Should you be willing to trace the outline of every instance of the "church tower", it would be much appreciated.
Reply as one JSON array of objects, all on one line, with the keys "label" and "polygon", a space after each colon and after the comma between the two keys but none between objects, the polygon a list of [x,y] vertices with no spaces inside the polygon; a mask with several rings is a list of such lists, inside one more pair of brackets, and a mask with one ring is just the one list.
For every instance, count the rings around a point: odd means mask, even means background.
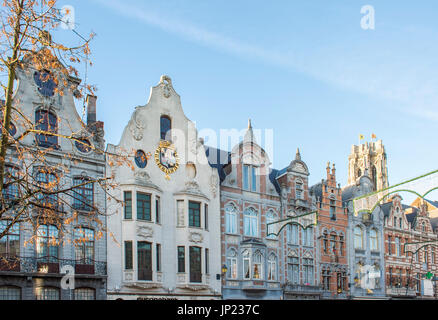
[{"label": "church tower", "polygon": [[357,179],[364,175],[365,171],[366,170],[374,185],[374,191],[380,190],[389,187],[387,165],[387,158],[384,146],[381,139],[375,142],[367,142],[358,146],[354,145],[352,146],[348,161],[348,186],[356,183]]}]

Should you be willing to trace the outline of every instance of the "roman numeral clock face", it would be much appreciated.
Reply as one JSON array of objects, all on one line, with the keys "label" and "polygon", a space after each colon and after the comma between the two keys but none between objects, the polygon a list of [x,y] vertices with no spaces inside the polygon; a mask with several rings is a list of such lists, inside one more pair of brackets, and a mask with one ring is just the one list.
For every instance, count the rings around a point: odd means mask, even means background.
[{"label": "roman numeral clock face", "polygon": [[178,169],[179,165],[179,158],[174,146],[171,142],[165,141],[161,141],[158,147],[155,152],[155,161],[160,170],[164,172],[166,180],[170,180],[170,174],[174,173]]}]

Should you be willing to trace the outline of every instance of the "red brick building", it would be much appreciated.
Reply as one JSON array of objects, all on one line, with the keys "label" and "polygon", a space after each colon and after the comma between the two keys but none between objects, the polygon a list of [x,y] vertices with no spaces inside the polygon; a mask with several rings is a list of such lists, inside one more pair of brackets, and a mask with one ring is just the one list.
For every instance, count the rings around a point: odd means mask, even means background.
[{"label": "red brick building", "polygon": [[311,192],[316,198],[318,210],[319,238],[319,250],[320,280],[325,298],[334,299],[345,299],[348,295],[348,279],[347,274],[348,270],[347,243],[347,238],[348,216],[342,205],[342,193],[339,183],[337,185],[335,165],[330,168],[330,163],[328,163],[326,168],[327,172],[327,178],[311,188]]},{"label": "red brick building", "polygon": [[388,202],[381,205],[382,210],[384,214],[385,267],[386,285],[386,295],[393,298],[407,298],[416,296],[415,285],[412,276],[412,272],[411,255],[404,251],[405,243],[412,242],[411,225],[404,212],[405,209],[417,212],[417,209],[406,206],[401,203],[402,199],[400,195],[395,195]]}]

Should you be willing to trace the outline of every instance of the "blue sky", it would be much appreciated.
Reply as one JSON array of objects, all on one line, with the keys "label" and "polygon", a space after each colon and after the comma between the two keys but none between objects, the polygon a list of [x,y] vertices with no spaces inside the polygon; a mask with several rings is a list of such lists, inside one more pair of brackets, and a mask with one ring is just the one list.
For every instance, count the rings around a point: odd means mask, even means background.
[{"label": "blue sky", "polygon": [[[196,122],[198,129],[211,128],[215,130],[247,127],[248,117],[256,129],[274,129],[274,168],[284,168],[294,157],[297,146],[310,170],[310,184],[325,178],[326,161],[336,162],[338,181],[345,186],[347,179],[347,159],[352,144],[357,144],[360,132],[370,142],[371,132],[384,142],[388,157],[389,180],[391,184],[437,169],[438,80],[437,76],[438,64],[438,3],[434,1],[380,1],[362,0],[265,1],[169,0],[165,1],[105,0],[75,1],[59,1],[75,8],[76,31],[84,35],[93,30],[97,35],[91,45],[93,66],[88,72],[88,82],[98,86],[98,119],[105,121],[106,141],[117,144],[134,108],[147,102],[150,87],[157,84],[162,74],[170,75],[176,91],[180,94],[185,114]],[[360,25],[362,5],[373,5],[375,9],[375,30],[363,30]],[[62,30],[56,36],[75,40],[71,31]]]}]

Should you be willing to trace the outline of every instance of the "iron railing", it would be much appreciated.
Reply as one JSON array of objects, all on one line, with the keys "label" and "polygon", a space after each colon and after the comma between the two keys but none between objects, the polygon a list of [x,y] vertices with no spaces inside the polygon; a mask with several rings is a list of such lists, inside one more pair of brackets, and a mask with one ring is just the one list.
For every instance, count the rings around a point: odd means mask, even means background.
[{"label": "iron railing", "polygon": [[31,273],[44,273],[59,274],[64,266],[73,266],[76,275],[92,275],[107,276],[107,262],[97,261],[90,259],[81,260],[67,259],[60,259],[54,256],[36,257],[1,256],[0,257],[0,271]]}]

